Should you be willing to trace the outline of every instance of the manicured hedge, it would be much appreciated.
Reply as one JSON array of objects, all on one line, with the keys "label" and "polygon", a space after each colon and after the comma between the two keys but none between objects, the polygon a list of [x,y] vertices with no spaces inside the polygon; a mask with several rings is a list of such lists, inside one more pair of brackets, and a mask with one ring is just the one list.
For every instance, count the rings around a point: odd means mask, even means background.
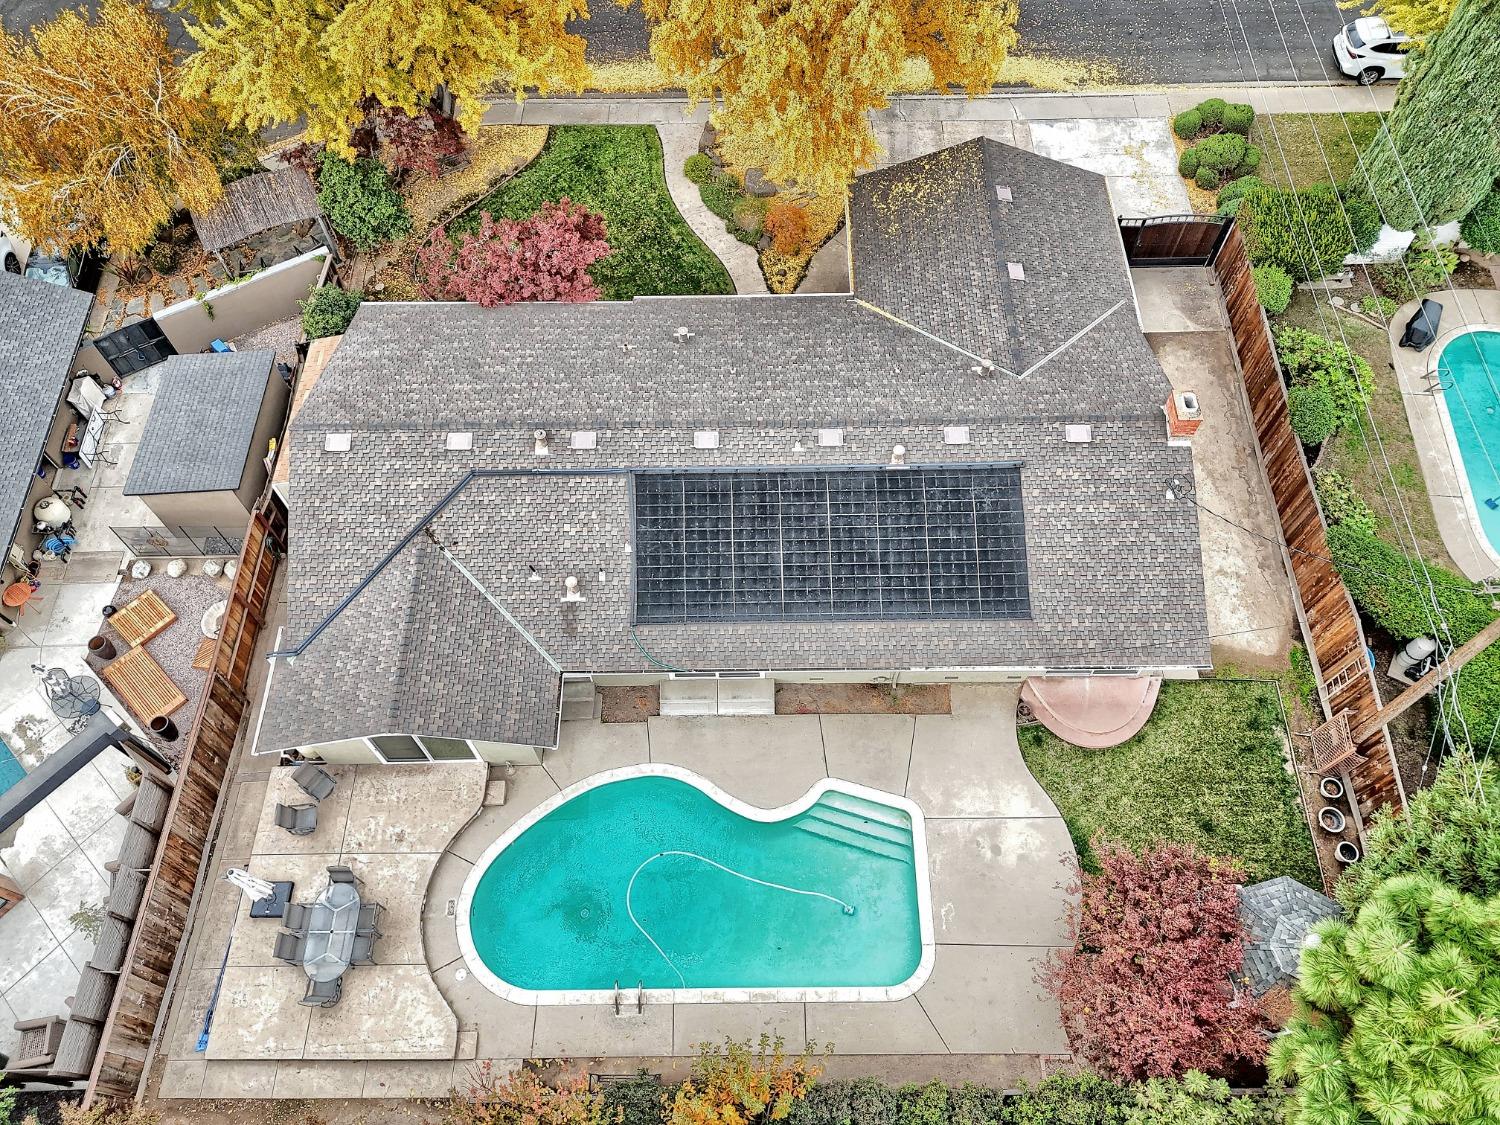
[{"label": "manicured hedge", "polygon": [[[1338,524],[1328,529],[1329,552],[1356,604],[1397,641],[1403,642],[1421,636],[1432,636],[1434,629],[1434,597],[1456,645],[1471,638],[1496,616],[1470,582],[1444,568],[1423,563],[1351,525]],[[1465,669],[1461,680],[1470,680],[1470,668]]]},{"label": "manicured hedge", "polygon": [[303,329],[309,339],[338,335],[345,331],[359,308],[363,297],[361,292],[346,291],[331,285],[317,289],[307,301],[298,301],[302,314],[301,321]]},{"label": "manicured hedge", "polygon": [[1272,330],[1278,358],[1294,389],[1304,386],[1319,387],[1328,393],[1336,413],[1336,427],[1356,428],[1362,424],[1365,405],[1368,401],[1374,381],[1373,373],[1367,361],[1350,350],[1344,343],[1295,326],[1281,326]]},{"label": "manicured hedge", "polygon": [[321,155],[318,176],[318,201],[321,209],[336,231],[362,251],[368,251],[407,235],[412,229],[411,217],[386,168],[375,160],[361,158],[352,163],[326,151]]},{"label": "manicured hedge", "polygon": [[1461,228],[1462,237],[1469,246],[1483,253],[1500,253],[1500,188],[1491,191],[1469,214],[1463,221]]},{"label": "manicured hedge", "polygon": [[1318,446],[1338,429],[1338,414],[1333,401],[1327,390],[1318,386],[1300,385],[1291,387],[1288,393],[1288,408],[1291,427],[1299,439],[1307,446]]},{"label": "manicured hedge", "polygon": [[1296,280],[1311,280],[1336,272],[1355,247],[1339,200],[1331,185],[1315,185],[1295,191],[1285,191],[1267,184],[1251,185],[1243,194],[1244,203],[1239,213],[1250,258],[1255,265],[1275,264],[1285,270]]},{"label": "manicured hedge", "polygon": [[1290,303],[1293,291],[1293,282],[1290,276],[1278,266],[1271,265],[1253,267],[1252,274],[1258,298],[1263,308],[1271,315],[1279,315],[1285,312]]}]

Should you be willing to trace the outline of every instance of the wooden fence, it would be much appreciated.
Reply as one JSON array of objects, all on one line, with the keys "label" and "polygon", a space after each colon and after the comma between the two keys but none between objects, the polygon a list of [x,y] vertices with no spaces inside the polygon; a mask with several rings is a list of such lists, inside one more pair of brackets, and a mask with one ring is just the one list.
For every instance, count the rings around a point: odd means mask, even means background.
[{"label": "wooden fence", "polygon": [[[1231,228],[1214,262],[1244,378],[1263,464],[1277,509],[1294,579],[1294,590],[1312,649],[1311,654],[1326,712],[1331,717],[1347,711],[1351,727],[1357,729],[1381,708],[1360,619],[1341,579],[1328,557],[1326,530],[1302,447],[1291,429],[1283,381],[1238,225]],[[1358,757],[1344,763],[1363,819],[1384,805],[1404,806],[1404,796],[1388,736],[1383,726],[1357,744]]]},{"label": "wooden fence", "polygon": [[170,974],[188,927],[190,904],[205,855],[216,807],[247,706],[247,689],[253,654],[269,601],[277,563],[285,553],[286,513],[275,500],[252,518],[217,642],[214,661],[179,770],[169,810],[87,1089],[86,1102],[98,1097],[134,1098],[143,1075]]},{"label": "wooden fence", "polygon": [[1188,214],[1119,219],[1119,226],[1128,262],[1132,268],[1176,266],[1206,266],[1211,264],[1230,228],[1230,223],[1224,216]]}]

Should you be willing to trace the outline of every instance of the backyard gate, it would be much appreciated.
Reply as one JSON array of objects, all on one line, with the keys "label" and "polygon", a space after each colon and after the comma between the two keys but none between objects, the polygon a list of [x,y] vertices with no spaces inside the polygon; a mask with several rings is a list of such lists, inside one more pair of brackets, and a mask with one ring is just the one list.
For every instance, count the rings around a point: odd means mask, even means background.
[{"label": "backyard gate", "polygon": [[1213,263],[1230,229],[1229,217],[1216,215],[1169,215],[1146,218],[1120,218],[1119,225],[1129,267],[1209,266]]}]

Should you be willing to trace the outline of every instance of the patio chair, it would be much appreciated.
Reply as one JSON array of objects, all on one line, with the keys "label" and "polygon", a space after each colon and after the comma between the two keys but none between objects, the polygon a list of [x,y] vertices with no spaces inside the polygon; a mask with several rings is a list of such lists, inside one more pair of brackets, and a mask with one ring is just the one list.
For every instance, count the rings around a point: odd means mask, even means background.
[{"label": "patio chair", "polygon": [[342,976],[331,981],[324,982],[309,980],[305,996],[298,1002],[303,1005],[329,1008],[335,1006],[340,1000],[342,988]]},{"label": "patio chair", "polygon": [[295,835],[308,835],[316,829],[318,808],[316,804],[289,806],[278,802],[275,807],[274,814],[276,825]]},{"label": "patio chair", "polygon": [[300,934],[306,932],[310,910],[309,905],[289,902],[285,905],[282,920],[282,925],[285,930],[295,934]]},{"label": "patio chair", "polygon": [[15,1057],[8,1065],[8,1071],[46,1070],[53,1065],[65,1025],[64,1018],[52,1016],[19,1021],[13,1024],[13,1029],[21,1034]]},{"label": "patio chair", "polygon": [[327,869],[329,877],[331,883],[343,883],[355,886],[359,881],[349,866],[329,866]]},{"label": "patio chair", "polygon": [[378,937],[382,936],[379,926],[380,919],[383,913],[383,906],[378,903],[361,904],[357,920],[357,934],[364,936]]},{"label": "patio chair", "polygon": [[373,946],[377,936],[372,933],[357,933],[352,944],[351,961],[352,965],[373,965]]},{"label": "patio chair", "polygon": [[302,964],[306,938],[303,934],[276,933],[273,951],[273,956],[279,960],[292,964]]},{"label": "patio chair", "polygon": [[309,763],[305,763],[294,769],[292,777],[294,782],[315,801],[321,801],[330,795],[335,785],[334,779],[325,771],[318,767]]}]

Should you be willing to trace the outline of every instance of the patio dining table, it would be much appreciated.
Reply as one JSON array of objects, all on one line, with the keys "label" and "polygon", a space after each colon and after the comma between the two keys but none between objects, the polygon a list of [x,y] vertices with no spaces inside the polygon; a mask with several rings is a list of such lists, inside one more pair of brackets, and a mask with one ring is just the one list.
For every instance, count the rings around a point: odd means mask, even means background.
[{"label": "patio dining table", "polygon": [[354,884],[334,883],[310,907],[302,967],[310,979],[321,982],[336,980],[348,969],[351,961],[360,908],[360,899]]}]

